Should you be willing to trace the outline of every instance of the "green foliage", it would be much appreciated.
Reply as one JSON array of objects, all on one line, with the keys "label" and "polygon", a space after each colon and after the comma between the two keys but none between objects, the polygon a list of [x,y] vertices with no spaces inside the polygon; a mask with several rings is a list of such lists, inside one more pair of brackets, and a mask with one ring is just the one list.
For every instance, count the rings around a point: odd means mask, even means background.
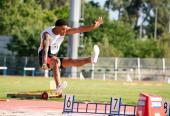
[{"label": "green foliage", "polygon": [[69,2],[68,1],[70,0],[36,0],[37,3],[41,5],[42,9],[46,9],[51,10],[62,7],[68,6]]},{"label": "green foliage", "polygon": [[119,15],[119,20],[122,20],[127,23],[131,24],[134,28],[135,31],[139,32],[139,25],[138,23],[139,17],[142,21],[140,25],[142,25],[144,30],[146,31],[145,35],[152,37],[154,34],[155,23],[156,13],[156,9],[158,9],[157,18],[158,21],[157,22],[158,27],[157,28],[157,35],[160,36],[165,32],[167,32],[168,27],[167,24],[169,21],[170,12],[169,14],[170,8],[170,0],[106,0],[105,7],[105,8],[110,9],[111,9],[114,11],[118,11]]},{"label": "green foliage", "polygon": [[[153,0],[141,1],[135,0],[131,1],[121,0],[116,1],[111,1],[111,9],[119,11],[119,20],[115,21],[109,21],[108,16],[108,12],[104,8],[100,8],[98,3],[91,2],[85,4],[84,9],[84,20],[80,21],[85,25],[89,25],[93,24],[96,19],[101,15],[104,19],[104,23],[101,27],[90,32],[84,33],[84,37],[80,41],[84,43],[84,48],[79,49],[79,56],[86,56],[91,54],[91,51],[94,44],[98,44],[100,46],[101,50],[100,56],[117,57],[144,57],[142,58],[151,57],[170,57],[169,48],[169,38],[167,22],[169,21],[169,10],[168,8],[169,0],[164,0],[164,2],[160,2],[159,0]],[[37,56],[37,51],[39,44],[40,39],[39,36],[40,32],[45,28],[49,26],[52,26],[57,18],[63,18],[66,20],[68,20],[69,13],[68,0],[64,2],[61,0],[1,0],[0,3],[0,34],[10,35],[13,36],[13,40],[11,42],[8,46],[9,50],[10,50],[16,53],[20,56]],[[138,39],[139,27],[137,24],[140,12],[143,12],[146,16],[142,22],[143,28],[146,33],[143,35],[147,37],[144,39]],[[158,23],[157,28],[158,40],[156,41],[152,39],[154,34],[155,14],[155,8],[159,5],[158,12]],[[67,36],[64,43],[63,43],[59,52],[59,56],[66,56],[67,48]],[[109,6],[109,0],[107,0],[105,6],[108,10]],[[149,24],[147,25],[143,25],[145,21]],[[152,10],[153,14],[150,13]]]},{"label": "green foliage", "polygon": [[10,50],[17,53],[17,55],[22,56],[36,56],[39,44],[40,38],[39,36],[41,31],[45,28],[49,26],[52,26],[57,18],[58,18],[56,14],[58,13],[60,17],[61,18],[65,17],[63,18],[69,17],[66,14],[62,17],[61,13],[65,12],[69,9],[67,8],[63,8],[66,9],[62,12],[60,13],[57,11],[61,11],[61,9],[57,10],[43,10],[40,5],[35,2],[34,0],[30,1],[26,1],[22,2],[19,0],[12,0],[6,1],[4,0],[2,3],[2,11],[0,15],[0,26],[2,30],[0,33],[3,34],[5,34],[13,36],[13,40],[11,42],[8,46],[9,50]]},{"label": "green foliage", "polygon": [[32,1],[28,2],[30,3],[22,3],[14,4],[13,7],[10,7],[7,12],[9,11],[9,13],[12,12],[9,16],[9,14],[6,16],[9,21],[7,22],[9,22],[6,26],[11,28],[5,28],[7,29],[3,31],[7,32],[10,35],[12,35],[14,39],[10,42],[12,43],[8,45],[8,48],[12,51],[16,51],[18,55],[23,56],[28,56],[26,55],[35,56],[33,55],[37,54],[37,49],[39,38],[38,34],[39,36],[40,29],[42,29],[44,25],[42,21],[41,22],[43,14],[41,11],[41,10],[40,6],[39,6]]},{"label": "green foliage", "polygon": [[164,56],[168,58],[170,57],[170,51],[169,53],[170,49],[170,33],[163,33],[159,40],[159,47],[163,49],[164,51]]},{"label": "green foliage", "polygon": [[[100,56],[116,56],[116,57],[120,56],[124,56],[124,54],[122,50],[120,49],[124,43],[128,42],[130,40],[135,40],[135,34],[133,30],[130,25],[126,24],[121,21],[109,21],[107,12],[102,9],[98,8],[94,8],[92,5],[86,4],[85,14],[86,13],[87,13],[85,18],[84,23],[87,24],[90,22],[92,23],[94,22],[91,22],[95,20],[97,16],[103,16],[104,18],[104,24],[99,28],[95,30],[84,34],[85,37],[83,38],[85,39],[84,43],[85,47],[82,53],[86,51],[86,53],[90,54],[91,50],[87,50],[87,48],[92,48],[92,45],[88,43],[94,42],[92,43],[97,44],[100,46],[101,50]],[[99,10],[94,10],[97,9]],[[81,49],[80,51],[82,51]]]},{"label": "green foliage", "polygon": [[163,49],[159,48],[158,44],[157,43],[157,42],[152,39],[153,40],[144,39],[144,40],[139,39],[135,41],[130,41],[129,43],[125,44],[123,48],[121,49],[123,50],[126,57],[134,57],[147,58],[149,57],[154,58],[152,57],[157,58],[164,57],[164,54]]}]

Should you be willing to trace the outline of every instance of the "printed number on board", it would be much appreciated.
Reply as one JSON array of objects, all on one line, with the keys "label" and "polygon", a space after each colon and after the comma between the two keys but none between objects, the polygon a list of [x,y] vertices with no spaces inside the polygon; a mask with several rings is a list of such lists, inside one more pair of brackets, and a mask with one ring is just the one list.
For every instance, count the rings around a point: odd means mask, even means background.
[{"label": "printed number on board", "polygon": [[166,114],[168,110],[168,103],[166,101],[164,104],[164,110]]},{"label": "printed number on board", "polygon": [[70,99],[72,98],[69,96],[67,102],[66,100],[66,104],[67,108],[70,108],[71,104],[72,104]]},{"label": "printed number on board", "polygon": [[68,95],[67,95],[65,99],[65,110],[71,111],[73,108],[72,109],[73,105],[73,98],[75,97]]},{"label": "printed number on board", "polygon": [[119,104],[120,100],[121,99],[116,98],[112,98],[112,106],[111,110],[114,111],[119,111],[119,106],[120,102]]},{"label": "printed number on board", "polygon": [[164,104],[163,108],[164,107],[165,114],[168,116],[170,115],[169,113],[170,111],[169,112],[170,108],[170,104],[169,104],[166,102],[164,102],[163,106]]}]

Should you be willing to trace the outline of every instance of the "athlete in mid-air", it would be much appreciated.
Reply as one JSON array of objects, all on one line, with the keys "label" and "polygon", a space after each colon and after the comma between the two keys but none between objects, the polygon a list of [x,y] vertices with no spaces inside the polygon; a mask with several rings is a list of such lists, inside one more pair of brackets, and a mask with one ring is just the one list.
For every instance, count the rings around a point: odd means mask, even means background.
[{"label": "athlete in mid-air", "polygon": [[64,67],[63,68],[72,66],[76,66],[76,67],[84,65],[90,63],[97,63],[97,61],[99,53],[99,48],[96,44],[94,47],[92,56],[87,58],[77,59],[65,58],[61,59],[57,56],[60,46],[64,39],[64,36],[67,35],[84,32],[87,32],[97,28],[103,23],[103,21],[102,17],[99,17],[95,22],[94,24],[86,26],[81,26],[77,28],[72,28],[68,26],[66,22],[62,19],[58,19],[55,23],[55,26],[54,26],[47,28],[41,32],[40,37],[41,39],[39,48],[38,52],[39,56],[39,62],[43,70],[52,70],[54,79],[56,84],[56,90],[57,94],[58,92],[62,93],[61,92],[64,87],[65,89],[66,83],[62,83],[60,79],[60,67]]}]

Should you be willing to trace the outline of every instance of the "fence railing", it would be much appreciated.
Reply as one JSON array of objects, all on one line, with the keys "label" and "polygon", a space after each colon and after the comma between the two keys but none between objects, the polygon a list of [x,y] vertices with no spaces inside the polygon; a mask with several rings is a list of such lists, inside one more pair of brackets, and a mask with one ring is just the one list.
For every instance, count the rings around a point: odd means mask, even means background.
[{"label": "fence railing", "polygon": [[[164,58],[124,58],[104,57],[100,57],[97,64],[93,65],[89,64],[77,68],[77,75],[82,79],[87,78],[96,79],[100,79],[107,80],[105,79],[121,80],[125,80],[129,81],[136,80],[168,80],[170,77],[170,59]],[[0,56],[0,74],[3,75],[21,75],[44,76],[48,76],[53,74],[48,72],[49,71],[44,71],[40,68],[39,64],[38,57],[26,57],[6,56]],[[61,69],[61,72],[62,76],[66,76],[70,73],[69,71],[65,69]]]}]

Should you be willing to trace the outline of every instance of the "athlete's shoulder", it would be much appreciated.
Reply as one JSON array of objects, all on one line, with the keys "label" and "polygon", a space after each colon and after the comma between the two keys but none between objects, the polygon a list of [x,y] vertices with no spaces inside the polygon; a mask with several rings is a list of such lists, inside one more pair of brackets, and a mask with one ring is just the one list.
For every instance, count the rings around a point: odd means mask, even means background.
[{"label": "athlete's shoulder", "polygon": [[50,34],[51,33],[54,26],[49,27],[45,28],[42,32],[41,30],[41,34],[42,36],[45,32],[46,33]]},{"label": "athlete's shoulder", "polygon": [[54,27],[55,26],[51,26],[46,28],[41,32],[51,31]]}]

